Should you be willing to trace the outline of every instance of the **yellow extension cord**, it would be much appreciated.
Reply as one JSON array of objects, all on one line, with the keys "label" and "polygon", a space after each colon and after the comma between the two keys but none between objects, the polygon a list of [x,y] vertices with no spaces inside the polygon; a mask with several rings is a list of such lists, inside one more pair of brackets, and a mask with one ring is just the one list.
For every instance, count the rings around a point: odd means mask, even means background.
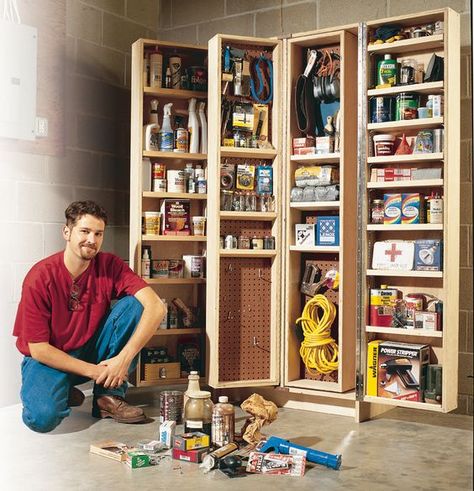
[{"label": "yellow extension cord", "polygon": [[[338,369],[338,346],[334,339],[330,337],[331,328],[336,316],[336,309],[333,303],[325,296],[321,294],[317,294],[306,303],[301,316],[296,322],[300,322],[303,330],[304,338],[300,348],[300,355],[309,372],[313,375],[320,373],[327,374]],[[318,317],[318,307],[322,308],[322,316]]]}]

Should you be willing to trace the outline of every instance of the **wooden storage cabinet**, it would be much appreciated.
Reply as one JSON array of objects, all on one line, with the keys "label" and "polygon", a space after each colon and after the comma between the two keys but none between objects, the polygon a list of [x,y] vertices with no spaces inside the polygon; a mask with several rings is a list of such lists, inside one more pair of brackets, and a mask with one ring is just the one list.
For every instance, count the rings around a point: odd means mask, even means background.
[{"label": "wooden storage cabinet", "polygon": [[[201,255],[206,250],[207,236],[143,235],[142,230],[142,214],[146,211],[160,211],[163,199],[190,200],[190,215],[205,215],[207,204],[207,194],[167,192],[163,191],[157,192],[144,188],[142,162],[143,158],[149,158],[152,163],[164,164],[167,170],[176,170],[183,169],[186,163],[200,164],[207,171],[207,155],[202,153],[181,153],[144,150],[143,136],[143,126],[148,123],[150,100],[155,99],[159,100],[158,110],[160,127],[162,126],[163,110],[164,104],[173,102],[173,114],[185,115],[189,99],[194,97],[199,101],[207,101],[207,92],[157,87],[148,87],[144,74],[145,70],[144,61],[145,54],[158,49],[163,56],[163,82],[165,75],[165,69],[170,56],[181,56],[183,67],[204,65],[207,57],[207,48],[143,39],[139,39],[132,46],[132,91],[130,217],[130,263],[135,272],[141,275],[141,258],[143,247],[149,247],[151,251],[151,259],[181,259],[183,255]],[[194,345],[200,348],[200,373],[204,375],[205,342],[206,278],[152,278],[145,280],[170,305],[173,298],[181,298],[186,305],[198,308],[202,311],[201,321],[198,325],[178,328],[158,329],[145,348],[162,347],[166,349],[170,359],[169,363],[147,364],[140,353],[135,379],[136,386],[183,383],[187,382],[187,374],[183,371],[179,361],[179,347],[185,345]]]},{"label": "wooden storage cabinet", "polygon": [[[369,414],[374,408],[394,405],[443,412],[451,411],[457,407],[458,324],[459,270],[459,98],[459,15],[450,9],[442,9],[414,16],[400,17],[369,22],[363,27],[369,37],[378,26],[397,23],[407,27],[438,22],[444,22],[444,33],[424,37],[366,46],[365,56],[367,79],[361,99],[366,108],[366,130],[363,136],[367,146],[361,161],[365,174],[364,189],[361,193],[365,211],[362,223],[362,239],[365,246],[361,275],[363,295],[361,313],[361,376],[365,379],[361,409]],[[442,365],[442,400],[440,404],[366,395],[367,375],[367,343],[376,339],[416,344],[428,344],[430,348],[430,363]],[[423,292],[443,301],[442,330],[411,329],[372,326],[369,318],[370,290],[383,285],[399,290],[404,295]],[[383,198],[384,193],[418,193],[422,196],[429,195],[433,190],[443,196],[444,214],[443,223],[381,224],[371,224],[370,207],[373,198]],[[419,239],[440,239],[443,244],[442,271],[401,271],[372,269],[372,246],[377,241],[409,241]],[[371,76],[374,72],[374,55],[389,53],[399,62],[410,57],[426,67],[433,53],[444,58],[444,80],[377,89]],[[431,93],[444,95],[444,111],[441,116],[403,121],[370,122],[370,98],[377,96],[396,96],[404,91],[424,97]],[[375,156],[371,142],[373,134],[388,133],[401,137],[403,132],[408,137],[414,137],[422,129],[444,129],[444,146],[432,153],[386,156]],[[440,169],[441,175],[433,179],[386,182],[374,182],[371,178],[372,168],[391,168]],[[398,380],[393,376],[392,383]]]},{"label": "wooden storage cabinet", "polygon": [[[353,239],[357,232],[357,87],[355,82],[357,69],[357,25],[343,30],[330,30],[293,37],[286,42],[286,107],[287,121],[285,147],[283,151],[285,159],[285,196],[284,205],[286,224],[284,231],[285,239],[285,294],[283,384],[294,392],[311,392],[315,395],[328,393],[332,398],[355,388],[356,356],[355,352],[356,334],[356,325],[354,313],[356,308],[356,244]],[[323,154],[293,155],[292,144],[293,138],[305,136],[298,128],[295,110],[295,89],[298,77],[305,71],[308,50],[338,52],[340,57],[340,91],[339,104],[320,103],[323,124],[326,124],[326,114],[332,114],[339,108],[340,113],[339,146],[334,152]],[[305,368],[300,355],[300,341],[297,336],[295,326],[296,320],[301,316],[304,305],[309,298],[299,292],[306,264],[315,264],[320,268],[323,278],[328,270],[336,269],[341,277],[338,291],[329,290],[326,295],[337,307],[337,316],[331,327],[331,336],[338,345],[338,368],[330,373],[313,375]],[[339,172],[339,199],[335,201],[300,202],[291,200],[291,190],[295,185],[295,170],[303,166],[323,166],[329,165]],[[295,225],[305,223],[306,217],[339,216],[339,246],[295,246]]]},{"label": "wooden storage cabinet", "polygon": [[[280,231],[283,188],[281,181],[282,161],[279,153],[281,134],[281,70],[282,42],[274,40],[217,35],[209,41],[209,146],[208,150],[209,166],[208,199],[208,265],[207,294],[212,300],[209,304],[207,315],[208,363],[209,385],[218,388],[277,385],[279,381],[279,360],[281,304],[280,297],[281,282],[280,269],[282,242]],[[234,102],[253,102],[249,97],[234,96],[230,93],[222,96],[222,59],[226,46],[247,51],[257,56],[262,52],[271,61],[273,68],[273,97],[269,104],[268,123],[269,148],[248,148],[224,146],[221,131],[221,119],[222,103],[224,99]],[[274,212],[221,211],[220,200],[221,187],[220,170],[223,162],[236,165],[241,164],[257,165],[263,162],[273,167],[273,180]],[[269,235],[275,238],[275,249],[225,249],[220,246],[220,237],[229,235],[262,238]]]}]

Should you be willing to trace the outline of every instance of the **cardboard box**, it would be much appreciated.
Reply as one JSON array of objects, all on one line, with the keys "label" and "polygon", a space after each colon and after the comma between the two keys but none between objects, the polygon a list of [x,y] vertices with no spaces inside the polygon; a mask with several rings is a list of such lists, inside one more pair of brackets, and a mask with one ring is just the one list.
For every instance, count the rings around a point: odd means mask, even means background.
[{"label": "cardboard box", "polygon": [[295,224],[295,242],[296,246],[303,247],[313,247],[316,242],[316,224]]},{"label": "cardboard box", "polygon": [[384,224],[392,225],[395,224],[401,224],[402,222],[401,215],[402,217],[402,196],[399,192],[395,194],[384,194]]},{"label": "cardboard box", "polygon": [[126,457],[125,462],[129,467],[133,469],[138,468],[149,467],[155,464],[152,461],[151,456],[148,454],[138,450],[134,450],[127,453]]},{"label": "cardboard box", "polygon": [[402,206],[401,210],[402,224],[418,224],[423,222],[423,197],[418,193],[402,193]]},{"label": "cardboard box", "polygon": [[324,154],[333,153],[334,151],[334,137],[332,136],[326,136],[322,137],[316,137],[316,141],[315,145],[317,154]]},{"label": "cardboard box", "polygon": [[316,245],[321,246],[339,246],[339,216],[318,216],[317,222]]},{"label": "cardboard box", "polygon": [[123,443],[111,440],[108,440],[99,442],[90,445],[90,453],[98,455],[118,461],[124,462],[127,458],[127,453],[130,449]]},{"label": "cardboard box", "polygon": [[161,211],[163,219],[162,222],[162,235],[177,235],[186,236],[191,234],[190,219],[190,200],[183,200],[163,199],[161,207]]},{"label": "cardboard box", "polygon": [[442,271],[442,263],[443,259],[442,248],[442,241],[437,239],[421,239],[415,241],[414,245],[415,265],[415,270],[420,271]]},{"label": "cardboard box", "polygon": [[159,434],[160,442],[167,446],[169,448],[171,448],[173,444],[173,439],[175,435],[176,427],[176,421],[165,421],[160,424],[159,430]]},{"label": "cardboard box", "polygon": [[371,396],[377,396],[378,390],[378,356],[379,346],[382,341],[380,340],[369,341],[367,348],[367,363],[366,386],[366,395]]},{"label": "cardboard box", "polygon": [[194,450],[194,449],[203,448],[209,447],[210,443],[209,435],[199,432],[193,433],[187,433],[180,435],[174,436],[173,441],[173,448],[185,451]]},{"label": "cardboard box", "polygon": [[314,137],[308,136],[309,137],[305,137],[293,138],[293,150],[298,149],[306,147],[314,147],[315,145],[315,141]]},{"label": "cardboard box", "polygon": [[185,461],[195,463],[201,463],[205,455],[209,454],[209,449],[207,446],[206,448],[202,448],[186,451],[176,448],[172,448],[172,457],[173,459]]},{"label": "cardboard box", "polygon": [[304,455],[299,455],[295,454],[291,455],[287,455],[272,453],[250,452],[249,459],[246,468],[246,472],[253,473],[279,475],[286,475],[296,477],[303,477],[305,472],[306,458]]},{"label": "cardboard box", "polygon": [[385,341],[379,344],[378,359],[378,387],[377,396],[394,399],[415,401],[422,402],[425,385],[426,368],[430,360],[430,347],[427,345]]},{"label": "cardboard box", "polygon": [[413,270],[415,244],[410,241],[381,241],[374,243],[372,262],[372,268],[379,270],[400,270],[409,271]]},{"label": "cardboard box", "polygon": [[304,166],[296,169],[295,172],[295,183],[297,187],[316,186],[323,186],[338,183],[339,181],[339,170],[331,166]]},{"label": "cardboard box", "polygon": [[436,331],[440,330],[439,313],[435,312],[421,311],[414,311],[414,329],[424,329],[429,330]]},{"label": "cardboard box", "polygon": [[315,155],[316,153],[316,147],[312,146],[310,147],[303,147],[294,149],[294,155]]}]

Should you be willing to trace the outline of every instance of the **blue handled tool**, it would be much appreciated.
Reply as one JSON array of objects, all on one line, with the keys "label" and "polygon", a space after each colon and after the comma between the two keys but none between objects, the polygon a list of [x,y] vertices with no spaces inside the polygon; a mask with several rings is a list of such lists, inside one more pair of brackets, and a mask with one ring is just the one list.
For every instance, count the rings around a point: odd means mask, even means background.
[{"label": "blue handled tool", "polygon": [[304,455],[308,461],[329,467],[337,470],[340,468],[342,461],[342,455],[338,454],[331,454],[293,443],[289,441],[272,435],[270,438],[257,447],[258,451],[267,453],[272,451],[283,454],[291,454]]}]

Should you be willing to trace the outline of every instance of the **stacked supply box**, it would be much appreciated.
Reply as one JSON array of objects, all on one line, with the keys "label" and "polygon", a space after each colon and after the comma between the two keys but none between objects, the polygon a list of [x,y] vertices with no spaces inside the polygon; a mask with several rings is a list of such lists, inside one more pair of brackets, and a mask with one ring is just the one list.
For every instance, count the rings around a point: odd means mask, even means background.
[{"label": "stacked supply box", "polygon": [[430,361],[430,350],[429,345],[403,343],[386,341],[379,344],[378,348],[378,363],[377,367],[378,375],[378,385],[377,396],[382,397],[404,400],[416,401],[420,402],[423,401],[423,393],[425,386],[426,368]]}]

